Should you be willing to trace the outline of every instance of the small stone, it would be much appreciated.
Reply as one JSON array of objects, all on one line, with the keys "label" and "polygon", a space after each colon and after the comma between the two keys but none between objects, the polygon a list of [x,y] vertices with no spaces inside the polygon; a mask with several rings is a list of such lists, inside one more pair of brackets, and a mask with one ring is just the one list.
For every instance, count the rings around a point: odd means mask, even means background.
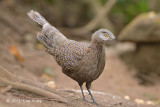
[{"label": "small stone", "polygon": [[152,101],[147,101],[146,103],[149,105],[154,105],[156,104]]},{"label": "small stone", "polygon": [[113,96],[113,99],[117,98],[115,97],[117,96]]},{"label": "small stone", "polygon": [[129,100],[130,100],[130,97],[128,96],[124,96],[124,99]]},{"label": "small stone", "polygon": [[46,83],[46,85],[52,88],[56,88],[56,85],[54,81],[50,81]]},{"label": "small stone", "polygon": [[144,104],[144,100],[142,99],[135,99],[135,102],[138,104]]}]

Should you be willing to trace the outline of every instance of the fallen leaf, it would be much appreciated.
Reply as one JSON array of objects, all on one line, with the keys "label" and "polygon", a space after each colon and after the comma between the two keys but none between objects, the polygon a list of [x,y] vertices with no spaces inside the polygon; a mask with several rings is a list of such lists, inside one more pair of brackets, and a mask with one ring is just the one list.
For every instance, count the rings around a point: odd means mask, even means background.
[{"label": "fallen leaf", "polygon": [[24,59],[18,50],[14,45],[11,45],[10,48],[10,52],[11,50],[12,54],[16,56],[19,61],[24,62]]},{"label": "fallen leaf", "polygon": [[51,80],[52,78],[53,77],[47,74],[42,74],[42,76],[41,77],[47,80]]}]

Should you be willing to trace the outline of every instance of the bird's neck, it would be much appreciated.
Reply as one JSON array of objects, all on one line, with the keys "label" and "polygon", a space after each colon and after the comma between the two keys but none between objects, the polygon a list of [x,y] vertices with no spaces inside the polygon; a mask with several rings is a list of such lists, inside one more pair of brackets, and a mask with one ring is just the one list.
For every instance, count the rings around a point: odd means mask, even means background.
[{"label": "bird's neck", "polygon": [[104,56],[105,58],[105,47],[104,42],[91,42],[90,49],[91,49],[93,53],[95,53],[98,60],[102,60],[100,59]]},{"label": "bird's neck", "polygon": [[104,49],[105,45],[104,46],[105,43],[103,41],[93,40],[91,42],[91,46],[93,50],[93,48],[99,51],[102,51]]},{"label": "bird's neck", "polygon": [[[98,53],[104,49],[105,46],[104,45],[106,43],[102,39],[99,38],[99,34],[97,34],[97,32],[96,32],[92,35],[91,46],[90,47],[92,47],[92,49],[93,49],[98,52]],[[99,51],[99,52],[98,51]]]},{"label": "bird's neck", "polygon": [[94,39],[94,37],[91,41],[91,45],[92,45],[96,46],[94,45],[99,46],[104,46],[104,41],[103,41],[99,39]]}]

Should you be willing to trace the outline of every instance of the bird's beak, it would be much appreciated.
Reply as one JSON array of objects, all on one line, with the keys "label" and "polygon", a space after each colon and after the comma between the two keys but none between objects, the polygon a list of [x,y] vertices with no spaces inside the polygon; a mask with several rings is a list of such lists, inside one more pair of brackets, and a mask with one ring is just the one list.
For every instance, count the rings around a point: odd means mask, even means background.
[{"label": "bird's beak", "polygon": [[114,33],[109,32],[110,40],[114,40],[115,38],[116,37],[112,34]]},{"label": "bird's beak", "polygon": [[108,34],[104,37],[109,38],[108,40],[114,40],[115,38],[116,37],[112,34]]}]

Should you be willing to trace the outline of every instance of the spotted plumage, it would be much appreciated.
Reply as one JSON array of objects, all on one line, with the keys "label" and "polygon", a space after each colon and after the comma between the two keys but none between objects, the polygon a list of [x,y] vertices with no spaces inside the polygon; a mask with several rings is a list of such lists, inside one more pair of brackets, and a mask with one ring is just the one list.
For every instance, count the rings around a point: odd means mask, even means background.
[{"label": "spotted plumage", "polygon": [[97,104],[90,91],[90,87],[92,82],[100,76],[103,71],[105,64],[105,48],[104,43],[105,41],[115,39],[114,35],[108,30],[106,29],[101,29],[97,31],[92,35],[92,39],[90,43],[91,44],[82,43],[84,42],[79,42],[72,40],[68,39],[58,30],[47,22],[39,13],[32,10],[28,14],[28,16],[42,26],[42,33],[38,33],[37,36],[38,40],[47,48],[47,52],[52,55],[53,55],[56,61],[62,68],[62,72],[71,78],[78,82],[82,92],[83,98],[86,102],[85,96],[84,96],[82,87],[83,83],[86,83],[86,87],[93,101],[93,103]]},{"label": "spotted plumage", "polygon": [[73,71],[76,65],[77,66],[79,62],[79,60],[81,60],[87,51],[87,46],[86,44],[74,41],[72,41],[64,43],[64,46],[61,47],[56,49],[55,52],[56,50],[56,54],[53,55],[59,65],[64,69],[69,71]]}]

